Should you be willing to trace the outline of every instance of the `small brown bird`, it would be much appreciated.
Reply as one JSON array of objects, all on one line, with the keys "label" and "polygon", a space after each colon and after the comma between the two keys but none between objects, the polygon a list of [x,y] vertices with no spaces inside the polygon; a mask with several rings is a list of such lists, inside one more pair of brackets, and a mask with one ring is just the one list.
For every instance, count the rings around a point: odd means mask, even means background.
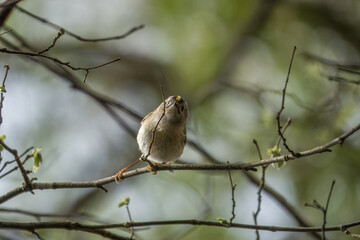
[{"label": "small brown bird", "polygon": [[[189,112],[187,103],[181,96],[170,96],[165,101],[165,114],[161,120],[160,119],[164,112],[164,102],[142,120],[140,128],[137,137],[138,144],[143,156],[154,162],[163,163],[169,163],[173,162],[181,156],[186,143],[186,125]],[[152,140],[155,128],[156,126],[155,136],[154,140]],[[151,151],[149,152],[150,144],[151,146]]]},{"label": "small brown bird", "polygon": [[[189,113],[187,102],[180,96],[170,96],[153,111],[148,114],[141,122],[141,126],[138,132],[137,139],[140,151],[142,152],[142,159],[147,159],[156,163],[172,163],[182,155],[186,142],[186,125]],[[115,175],[115,180],[120,180],[122,175],[126,170],[141,160],[139,160],[120,171]],[[165,115],[164,112],[164,102],[165,104]]]}]

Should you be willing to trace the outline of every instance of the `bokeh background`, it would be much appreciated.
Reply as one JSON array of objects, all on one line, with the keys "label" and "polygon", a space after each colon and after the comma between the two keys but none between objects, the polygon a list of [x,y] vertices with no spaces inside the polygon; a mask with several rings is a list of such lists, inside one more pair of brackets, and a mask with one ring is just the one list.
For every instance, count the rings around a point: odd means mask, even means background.
[{"label": "bokeh background", "polygon": [[[125,104],[143,116],[154,109],[161,101],[160,85],[164,86],[166,95],[180,95],[187,99],[190,106],[188,138],[200,144],[217,159],[224,163],[253,162],[259,159],[252,139],[257,140],[264,157],[268,157],[266,150],[274,146],[277,139],[276,114],[280,107],[281,97],[293,47],[297,45],[282,122],[291,117],[292,123],[285,133],[289,144],[295,151],[306,150],[327,142],[358,124],[360,120],[359,85],[329,81],[327,76],[339,76],[359,81],[359,74],[345,74],[334,67],[324,65],[307,57],[308,53],[339,63],[360,64],[360,2],[355,0],[338,1],[274,0],[253,1],[187,0],[59,1],[32,0],[21,2],[19,6],[83,37],[96,38],[118,35],[135,26],[145,23],[145,28],[121,40],[93,43],[79,41],[65,34],[48,54],[76,66],[94,66],[121,56],[121,61],[89,72],[86,85]],[[65,81],[34,62],[14,55],[0,54],[0,65],[11,65],[6,87],[1,134],[5,134],[7,144],[21,152],[31,146],[41,146],[44,161],[38,173],[30,175],[44,182],[94,180],[112,175],[139,157],[136,140],[117,124],[93,99],[74,89]],[[91,217],[72,216],[72,220],[110,223],[128,221],[126,210],[116,206],[125,197],[130,197],[130,210],[134,221],[185,219],[202,219],[216,221],[216,217],[231,218],[231,191],[227,172],[176,171],[136,176],[121,183],[107,185],[108,193],[95,189],[54,190],[36,191],[35,195],[23,194],[5,203],[0,207],[24,209],[44,213],[71,214],[84,214]],[[325,204],[332,180],[336,180],[327,219],[330,226],[359,220],[360,214],[360,144],[358,132],[341,146],[334,147],[332,153],[326,153],[290,162],[280,169],[268,167],[265,183],[283,195],[308,222],[315,226],[322,226],[322,213],[303,205],[315,199]],[[253,230],[182,226],[157,226],[136,231],[136,236],[141,239],[256,239]],[[43,49],[50,45],[57,31],[15,9],[6,24],[38,50]],[[242,172],[232,171],[232,177],[235,184],[236,222],[253,224],[252,214],[257,210],[257,186],[249,182]],[[270,196],[264,193],[258,223],[262,225],[298,226],[290,214]],[[102,239],[91,234],[61,230],[38,231],[46,239]],[[311,235],[299,233],[260,232],[261,239],[311,239]],[[2,195],[22,183],[21,174],[16,172],[0,180],[0,190]],[[190,163],[207,163],[207,159],[187,145],[181,160]],[[32,234],[5,230],[0,232],[0,239],[36,239]],[[0,212],[0,219],[18,221],[35,221],[32,217]],[[139,127],[139,122],[117,110],[135,132]],[[330,239],[349,239],[344,233],[327,233]],[[19,45],[8,33],[0,37]],[[12,159],[10,155],[2,152],[3,161]],[[73,72],[82,80],[84,72]],[[29,161],[25,167],[31,169],[33,163]],[[253,176],[261,178],[261,170]]]}]

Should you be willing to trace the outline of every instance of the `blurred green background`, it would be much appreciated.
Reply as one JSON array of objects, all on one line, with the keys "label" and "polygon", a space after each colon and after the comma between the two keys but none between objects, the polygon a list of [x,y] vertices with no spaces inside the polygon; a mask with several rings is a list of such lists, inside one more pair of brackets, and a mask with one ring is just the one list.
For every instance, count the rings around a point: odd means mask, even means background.
[{"label": "blurred green background", "polygon": [[[161,102],[160,84],[164,86],[166,96],[178,94],[187,99],[190,107],[188,138],[200,144],[222,163],[253,162],[258,160],[258,154],[252,140],[257,139],[264,158],[267,149],[274,146],[277,136],[275,116],[280,107],[281,97],[293,47],[297,46],[282,121],[291,116],[292,123],[286,132],[288,143],[295,151],[302,151],[325,143],[360,123],[359,100],[359,85],[329,81],[328,76],[343,74],[333,67],[323,65],[306,57],[307,52],[340,63],[360,64],[360,2],[355,0],[337,1],[315,0],[261,1],[179,0],[67,1],[49,1],[33,0],[22,2],[18,5],[83,37],[96,38],[118,35],[137,25],[145,24],[145,28],[121,40],[93,43],[79,41],[65,34],[48,54],[76,66],[86,67],[100,64],[121,56],[121,61],[90,72],[86,84],[96,90],[125,104],[144,116]],[[93,180],[113,175],[140,156],[135,139],[125,131],[91,98],[71,88],[68,83],[30,60],[15,56],[0,54],[0,65],[11,65],[6,87],[1,133],[7,136],[6,143],[20,152],[31,146],[42,146],[44,162],[38,173],[30,175],[44,182]],[[56,190],[36,191],[36,195],[24,194],[5,203],[2,207],[26,209],[39,212],[69,214],[87,214],[107,223],[129,221],[125,209],[116,206],[125,197],[130,196],[130,210],[134,221],[185,219],[202,219],[216,221],[217,217],[229,219],[231,215],[231,191],[227,172],[176,171],[136,176],[121,183],[107,185],[108,193],[94,189]],[[289,162],[281,170],[269,166],[265,182],[281,194],[314,226],[322,226],[321,212],[303,206],[314,199],[325,204],[332,180],[336,180],[327,218],[328,225],[337,225],[360,220],[360,144],[358,132],[341,146],[334,147],[331,152]],[[176,226],[157,226],[136,231],[136,236],[141,239],[255,239],[254,231],[248,230],[206,227]],[[15,9],[6,23],[39,51],[50,45],[57,31]],[[232,171],[232,177],[235,184],[236,216],[234,222],[253,224],[252,213],[256,211],[258,186],[250,183],[242,172]],[[298,226],[290,214],[270,196],[264,193],[258,225]],[[102,239],[96,235],[62,230],[43,230],[38,233],[46,239]],[[260,232],[261,239],[311,239],[311,235],[299,233]],[[23,181],[18,171],[0,180],[1,195],[18,186]],[[181,160],[191,163],[206,163],[206,158],[187,145]],[[8,239],[36,238],[25,232],[1,231],[0,238]],[[0,212],[0,219],[18,221],[35,221],[30,217]],[[118,111],[135,132],[140,127],[138,122]],[[349,239],[344,233],[326,233],[330,239]],[[349,73],[346,78],[359,80],[359,75]],[[19,45],[10,35],[1,36]],[[82,80],[84,72],[73,72]],[[4,161],[12,157],[3,152]],[[25,166],[30,170],[33,164],[29,161]],[[262,171],[252,174],[260,179]]]}]

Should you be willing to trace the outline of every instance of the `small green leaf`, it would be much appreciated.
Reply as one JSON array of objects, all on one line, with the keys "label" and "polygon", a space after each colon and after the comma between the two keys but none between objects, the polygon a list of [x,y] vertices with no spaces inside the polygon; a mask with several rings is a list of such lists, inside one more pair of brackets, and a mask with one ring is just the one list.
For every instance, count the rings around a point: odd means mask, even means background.
[{"label": "small green leaf", "polygon": [[217,220],[218,221],[222,224],[226,226],[230,226],[229,222],[226,220],[218,217]]},{"label": "small green leaf", "polygon": [[286,162],[284,161],[279,161],[281,162],[277,162],[277,168],[281,168],[286,165]]},{"label": "small green leaf", "polygon": [[281,156],[280,151],[281,153],[281,149],[277,144],[276,146],[267,150],[267,152],[272,158],[274,157]]},{"label": "small green leaf", "polygon": [[[0,138],[3,142],[5,142],[3,141],[7,138],[6,137],[5,135],[1,135]],[[4,148],[1,144],[0,147],[0,152],[4,150]]]},{"label": "small green leaf", "polygon": [[124,206],[128,206],[130,201],[130,199],[131,198],[127,197],[121,201],[118,205],[119,208]]},{"label": "small green leaf", "polygon": [[[272,158],[276,157],[281,156],[280,151],[281,153],[281,148],[277,145],[272,148],[269,148],[267,151],[267,152],[270,156]],[[279,161],[281,162],[273,163],[272,166],[276,168],[280,168],[284,166],[287,163],[284,161]]]},{"label": "small green leaf", "polygon": [[4,85],[0,86],[0,93],[6,93],[6,90]]},{"label": "small green leaf", "polygon": [[35,173],[38,172],[39,168],[42,163],[42,156],[40,152],[42,149],[43,148],[39,147],[34,151],[34,159],[33,170]]}]

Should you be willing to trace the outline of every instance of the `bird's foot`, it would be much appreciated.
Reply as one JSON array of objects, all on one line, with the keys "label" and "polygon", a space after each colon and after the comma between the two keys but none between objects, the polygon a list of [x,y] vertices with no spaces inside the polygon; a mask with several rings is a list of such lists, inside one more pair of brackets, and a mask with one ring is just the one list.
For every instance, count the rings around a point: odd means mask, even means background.
[{"label": "bird's foot", "polygon": [[157,163],[153,162],[152,161],[150,165],[150,162],[148,166],[147,165],[147,169],[152,175],[156,175],[157,173],[156,169],[154,172],[153,167],[157,168],[156,167]]}]

